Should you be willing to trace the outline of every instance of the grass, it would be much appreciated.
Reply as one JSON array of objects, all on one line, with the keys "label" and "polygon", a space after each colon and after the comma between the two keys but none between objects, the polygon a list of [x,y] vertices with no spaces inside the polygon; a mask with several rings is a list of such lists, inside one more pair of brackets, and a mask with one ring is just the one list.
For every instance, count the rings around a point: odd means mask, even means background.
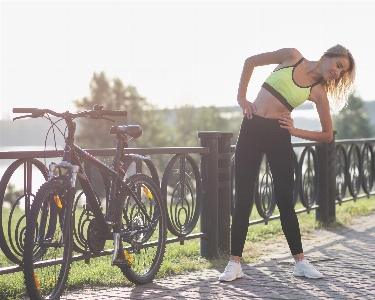
[{"label": "grass", "polygon": [[[208,260],[200,257],[200,250],[199,239],[186,241],[183,246],[177,243],[167,245],[164,261],[157,277],[162,278],[172,274],[181,274],[187,272],[209,268],[225,266],[228,260],[227,255],[221,255],[218,259],[212,260]],[[91,264],[87,264],[83,261],[73,263],[71,269],[69,276],[68,285],[69,289],[86,286],[129,286],[133,284],[127,281],[118,268],[110,266],[110,255],[89,260]],[[262,224],[252,225],[249,229],[245,245],[245,249],[243,258],[244,262],[256,262],[260,254],[261,245],[271,238],[282,237],[283,235],[281,225],[279,220],[270,221],[267,225]],[[353,201],[345,202],[340,206],[336,205],[336,220],[327,226],[334,227],[350,224],[354,216],[365,215],[375,211],[375,195],[368,199],[364,198]],[[25,296],[25,291],[22,271],[0,276],[0,299],[19,299]],[[315,212],[309,214],[305,213],[298,215],[302,235],[306,235],[323,226],[315,221]],[[0,264],[3,266],[12,264],[8,262],[0,250]],[[260,218],[254,209],[251,219]],[[199,232],[199,228],[195,228],[194,232]]]}]

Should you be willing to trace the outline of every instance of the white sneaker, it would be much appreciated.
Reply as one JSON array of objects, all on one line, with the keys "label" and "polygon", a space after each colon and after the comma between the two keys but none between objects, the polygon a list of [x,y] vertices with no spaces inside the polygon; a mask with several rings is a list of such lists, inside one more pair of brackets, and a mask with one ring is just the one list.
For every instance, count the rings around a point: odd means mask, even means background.
[{"label": "white sneaker", "polygon": [[303,276],[314,279],[324,278],[324,275],[318,271],[305,259],[303,260],[295,263],[295,265],[293,275],[296,276]]},{"label": "white sneaker", "polygon": [[233,261],[230,261],[226,267],[223,273],[219,276],[219,280],[222,281],[232,281],[238,278],[242,278],[244,276],[240,263],[237,263]]}]

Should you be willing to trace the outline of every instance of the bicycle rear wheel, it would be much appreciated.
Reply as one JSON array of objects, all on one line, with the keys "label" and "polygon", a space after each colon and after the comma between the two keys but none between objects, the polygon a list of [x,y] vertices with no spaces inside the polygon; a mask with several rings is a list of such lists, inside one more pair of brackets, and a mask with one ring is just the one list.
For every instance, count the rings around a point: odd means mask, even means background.
[{"label": "bicycle rear wheel", "polygon": [[[126,278],[136,284],[143,284],[152,281],[159,270],[163,260],[166,244],[167,227],[165,206],[162,202],[159,188],[149,176],[142,174],[136,174],[129,177],[125,182],[132,192],[124,188],[125,196],[124,208],[122,213],[123,231],[140,232],[123,239],[124,254],[130,266],[119,266]],[[147,220],[146,211],[151,220]],[[130,247],[125,244],[130,242]],[[135,198],[140,200],[136,202]]]},{"label": "bicycle rear wheel", "polygon": [[[68,204],[69,194],[69,182],[64,183],[61,181],[55,180],[44,183],[38,191],[31,206],[26,225],[23,265],[24,269],[24,276],[27,292],[31,299],[59,299],[65,287],[69,272],[71,261],[73,245],[72,224],[72,210]],[[66,224],[65,235],[63,238],[63,233],[64,224]]]}]

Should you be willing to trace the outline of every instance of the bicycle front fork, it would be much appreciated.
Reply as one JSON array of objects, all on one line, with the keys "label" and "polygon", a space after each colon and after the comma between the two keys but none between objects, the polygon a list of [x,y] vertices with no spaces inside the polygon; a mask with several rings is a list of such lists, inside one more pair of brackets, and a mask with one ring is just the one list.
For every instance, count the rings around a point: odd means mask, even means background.
[{"label": "bicycle front fork", "polygon": [[78,172],[80,167],[78,165],[74,165],[68,162],[64,161],[60,162],[62,163],[57,164],[53,162],[52,162],[49,166],[48,180],[50,180],[54,177],[54,173],[56,170],[57,169],[66,169],[68,172],[68,174],[71,174],[70,183],[71,183],[71,187],[75,188],[77,177]]},{"label": "bicycle front fork", "polygon": [[65,208],[64,217],[64,223],[63,228],[62,239],[61,244],[65,244],[67,237],[73,232],[70,232],[73,220],[71,216],[72,212],[75,194],[75,188],[77,176],[79,169],[79,165],[74,165],[65,161],[60,162],[62,163],[57,164],[53,162],[49,165],[48,181],[52,179],[56,170],[65,169],[67,170],[68,174],[70,174],[70,187],[68,183],[66,187],[67,191]]}]

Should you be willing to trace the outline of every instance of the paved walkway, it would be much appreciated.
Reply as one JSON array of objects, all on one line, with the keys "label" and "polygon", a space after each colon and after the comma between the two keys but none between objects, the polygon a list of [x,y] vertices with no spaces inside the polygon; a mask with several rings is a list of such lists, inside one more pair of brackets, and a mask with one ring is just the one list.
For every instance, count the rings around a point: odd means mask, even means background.
[{"label": "paved walkway", "polygon": [[307,237],[303,237],[305,254],[326,277],[319,280],[297,277],[292,276],[293,267],[286,243],[282,241],[267,246],[267,250],[258,263],[242,265],[246,277],[227,283],[218,282],[217,278],[224,268],[208,269],[183,275],[171,276],[142,286],[130,287],[84,289],[68,293],[61,299],[109,299],[113,300],[118,299],[228,299],[232,300],[237,299],[375,299],[375,213],[367,216],[356,217],[351,225],[335,229],[317,231]]}]

